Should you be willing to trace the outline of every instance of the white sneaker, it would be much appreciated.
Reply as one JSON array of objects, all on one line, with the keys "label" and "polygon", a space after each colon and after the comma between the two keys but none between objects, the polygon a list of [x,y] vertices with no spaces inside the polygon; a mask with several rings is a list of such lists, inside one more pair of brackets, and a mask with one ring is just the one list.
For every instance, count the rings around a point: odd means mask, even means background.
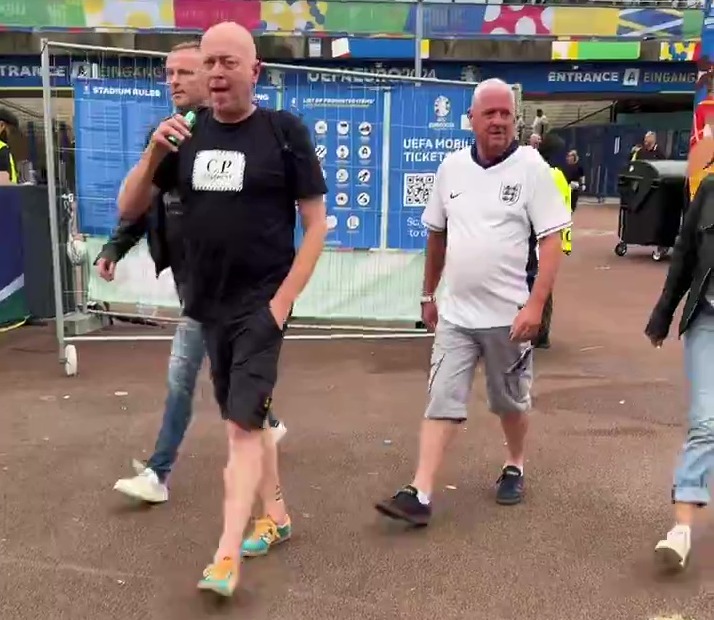
[{"label": "white sneaker", "polygon": [[686,565],[691,549],[691,532],[689,527],[683,526],[676,526],[667,533],[666,539],[659,541],[655,548],[655,555],[658,561],[667,569],[684,569]]},{"label": "white sneaker", "polygon": [[[143,467],[140,473],[132,478],[121,479],[116,482],[113,489],[133,498],[149,503],[162,503],[168,501],[168,490],[167,486],[159,481],[158,477],[154,471],[148,468]],[[135,471],[137,468],[137,461],[133,463]]]},{"label": "white sneaker", "polygon": [[287,432],[287,429],[281,420],[276,427],[271,425],[270,430],[273,435],[276,446],[280,442]]}]

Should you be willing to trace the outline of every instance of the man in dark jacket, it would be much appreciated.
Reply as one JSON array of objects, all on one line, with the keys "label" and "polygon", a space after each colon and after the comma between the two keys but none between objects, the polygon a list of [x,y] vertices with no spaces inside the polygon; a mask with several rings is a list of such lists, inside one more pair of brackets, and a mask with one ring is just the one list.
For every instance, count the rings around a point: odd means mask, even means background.
[{"label": "man in dark jacket", "polygon": [[[168,488],[166,482],[192,416],[192,403],[197,377],[206,353],[201,325],[188,317],[182,317],[173,340],[168,373],[168,390],[162,423],[153,454],[147,462],[133,461],[135,477],[117,480],[114,488],[125,495],[151,503],[160,503],[168,500]],[[112,281],[117,263],[146,235],[157,276],[168,267],[172,270],[179,299],[183,300],[182,289],[185,273],[182,223],[183,213],[181,202],[175,194],[165,194],[157,197],[149,212],[134,222],[121,221],[109,241],[105,244],[95,262],[99,276],[108,281]],[[173,48],[167,59],[166,72],[174,104],[180,112],[200,106],[206,98],[204,79],[200,76],[201,60],[199,43],[183,43]],[[286,431],[285,426],[271,415],[270,424],[276,441],[280,440]]]},{"label": "man in dark jacket", "polygon": [[660,349],[667,336],[676,310],[683,297],[688,293],[679,326],[679,336],[684,335],[685,370],[689,387],[688,433],[675,471],[672,498],[674,506],[674,526],[655,547],[656,556],[667,567],[682,568],[686,566],[692,543],[691,530],[697,511],[711,502],[709,484],[714,473],[714,280],[711,275],[714,268],[714,176],[709,175],[700,185],[692,203],[686,211],[681,231],[674,245],[671,262],[663,289],[648,322],[645,333],[655,347]]}]

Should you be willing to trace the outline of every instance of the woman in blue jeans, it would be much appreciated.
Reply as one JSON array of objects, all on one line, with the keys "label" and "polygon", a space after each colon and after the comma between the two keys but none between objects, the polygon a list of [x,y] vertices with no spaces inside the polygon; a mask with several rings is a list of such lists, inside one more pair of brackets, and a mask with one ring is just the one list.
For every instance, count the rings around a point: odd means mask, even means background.
[{"label": "woman in blue jeans", "polygon": [[688,431],[675,473],[672,494],[674,509],[674,526],[656,546],[655,553],[665,566],[676,568],[685,568],[691,549],[691,530],[697,513],[711,502],[709,486],[714,468],[714,280],[711,276],[714,269],[714,176],[709,176],[700,186],[691,205],[686,211],[680,234],[676,241],[664,287],[644,332],[655,347],[660,348],[667,337],[677,306],[688,292],[679,327],[679,334],[684,336],[685,370],[689,386]]}]

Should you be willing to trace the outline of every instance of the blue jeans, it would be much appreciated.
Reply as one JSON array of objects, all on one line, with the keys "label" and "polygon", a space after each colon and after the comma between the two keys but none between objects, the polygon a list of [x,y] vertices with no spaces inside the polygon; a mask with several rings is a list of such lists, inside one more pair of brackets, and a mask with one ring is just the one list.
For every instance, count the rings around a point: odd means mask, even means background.
[{"label": "blue jeans", "polygon": [[688,415],[688,433],[675,474],[674,486],[672,495],[675,502],[705,505],[710,502],[709,481],[714,470],[714,311],[702,310],[685,334],[685,371],[689,382],[690,400],[690,407]]},{"label": "blue jeans", "polygon": [[168,391],[162,423],[153,454],[147,463],[148,467],[156,473],[160,480],[164,481],[169,474],[192,417],[193,399],[197,378],[206,352],[201,325],[193,319],[184,316],[177,328],[173,339],[168,372]]}]

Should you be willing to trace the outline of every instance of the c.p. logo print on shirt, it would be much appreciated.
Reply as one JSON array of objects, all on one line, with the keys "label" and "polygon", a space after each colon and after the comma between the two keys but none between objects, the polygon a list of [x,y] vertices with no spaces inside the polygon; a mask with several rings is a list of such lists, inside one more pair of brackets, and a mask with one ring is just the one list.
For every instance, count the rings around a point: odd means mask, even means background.
[{"label": "c.p. logo print on shirt", "polygon": [[208,150],[198,152],[194,161],[192,176],[192,188],[197,191],[226,192],[239,192],[243,190],[246,161],[245,153],[234,151]]}]

